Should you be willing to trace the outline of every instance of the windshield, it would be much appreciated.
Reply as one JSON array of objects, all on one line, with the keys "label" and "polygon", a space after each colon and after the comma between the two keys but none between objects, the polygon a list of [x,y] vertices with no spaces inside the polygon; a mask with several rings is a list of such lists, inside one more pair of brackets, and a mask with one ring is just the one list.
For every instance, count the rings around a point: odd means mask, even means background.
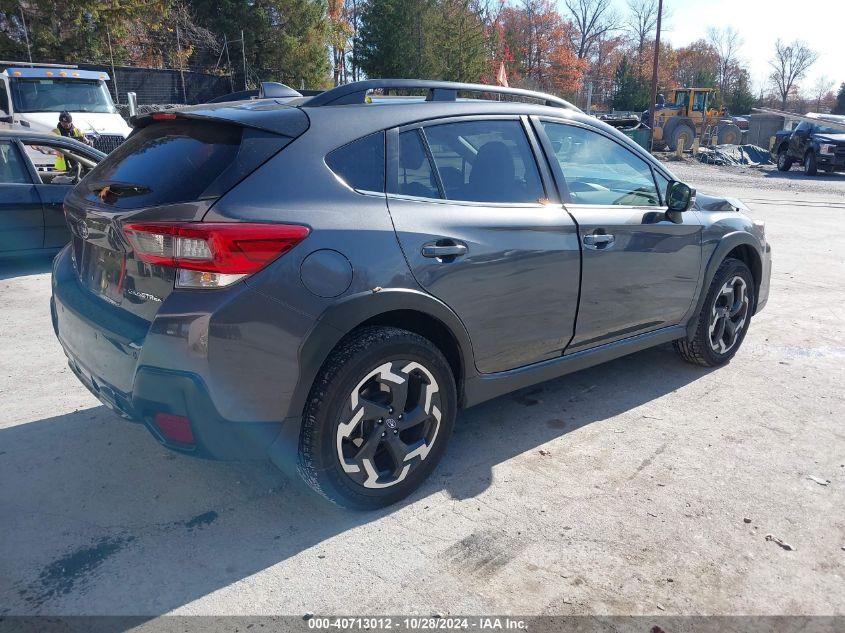
[{"label": "windshield", "polygon": [[97,80],[80,80],[28,78],[11,80],[12,97],[16,112],[60,112],[65,110],[71,112],[115,113],[116,109],[104,82]]},{"label": "windshield", "polygon": [[815,133],[824,134],[845,134],[845,129],[838,129],[825,126],[816,126]]}]

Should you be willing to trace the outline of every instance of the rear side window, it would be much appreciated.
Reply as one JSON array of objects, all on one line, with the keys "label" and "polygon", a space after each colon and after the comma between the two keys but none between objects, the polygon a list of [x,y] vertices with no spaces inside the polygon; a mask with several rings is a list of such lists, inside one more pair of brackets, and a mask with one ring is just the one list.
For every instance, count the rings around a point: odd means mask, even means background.
[{"label": "rear side window", "polygon": [[234,160],[239,150],[243,127],[216,122],[212,123],[190,120],[177,120],[149,125],[130,137],[93,170],[87,180],[89,188],[88,198],[122,209],[164,205],[198,200],[209,187]]},{"label": "rear side window", "polygon": [[425,128],[425,133],[448,200],[502,203],[537,203],[545,194],[533,154],[520,122],[515,120],[481,120],[429,126]]},{"label": "rear side window", "polygon": [[8,142],[2,142],[0,145],[0,183],[5,184],[31,184],[32,182],[27,168],[16,146]]},{"label": "rear side window", "polygon": [[439,198],[440,196],[433,171],[418,130],[411,130],[399,134],[399,174],[398,193],[405,195],[430,198]]},{"label": "rear side window", "polygon": [[331,170],[350,187],[356,190],[379,192],[384,192],[385,153],[383,132],[378,132],[352,142],[329,153],[326,157],[326,163]]}]

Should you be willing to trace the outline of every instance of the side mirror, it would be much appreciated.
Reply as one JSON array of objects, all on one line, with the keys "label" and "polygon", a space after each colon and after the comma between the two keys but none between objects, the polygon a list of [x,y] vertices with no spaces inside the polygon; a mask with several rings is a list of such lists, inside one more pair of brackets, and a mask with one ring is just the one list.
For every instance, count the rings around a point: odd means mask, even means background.
[{"label": "side mirror", "polygon": [[4,110],[0,109],[0,122],[8,123],[12,123],[14,118],[10,115]]},{"label": "side mirror", "polygon": [[666,199],[669,211],[678,212],[683,212],[689,209],[695,197],[695,190],[684,183],[677,181],[670,181],[667,187]]}]

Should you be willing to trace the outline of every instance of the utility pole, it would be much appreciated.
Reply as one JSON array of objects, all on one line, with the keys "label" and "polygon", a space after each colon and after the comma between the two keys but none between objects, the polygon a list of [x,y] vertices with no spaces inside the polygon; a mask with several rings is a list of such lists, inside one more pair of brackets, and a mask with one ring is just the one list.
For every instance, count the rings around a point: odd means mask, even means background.
[{"label": "utility pole", "polygon": [[29,61],[32,65],[32,58],[30,44],[28,36],[28,30],[26,24],[23,8],[23,6],[20,6],[20,12],[24,31]]},{"label": "utility pole", "polygon": [[587,116],[591,114],[591,110],[593,91],[593,83],[591,80],[587,85],[587,93],[586,112]]},{"label": "utility pole", "polygon": [[651,94],[649,108],[649,118],[651,130],[649,145],[649,150],[653,151],[653,133],[655,122],[655,107],[657,92],[658,72],[659,54],[663,0],[658,0],[658,11],[656,27],[656,31],[654,55],[651,86]]},{"label": "utility pole", "polygon": [[118,105],[120,103],[119,98],[118,86],[114,63],[112,47],[110,36],[110,30],[107,24],[106,26],[107,36],[110,58],[112,74],[112,79],[114,87],[115,97],[115,101]]},{"label": "utility pole", "polygon": [[248,90],[247,75],[247,69],[245,53],[245,47],[244,32],[242,29],[241,32],[242,56],[243,61],[244,83],[244,90]]}]

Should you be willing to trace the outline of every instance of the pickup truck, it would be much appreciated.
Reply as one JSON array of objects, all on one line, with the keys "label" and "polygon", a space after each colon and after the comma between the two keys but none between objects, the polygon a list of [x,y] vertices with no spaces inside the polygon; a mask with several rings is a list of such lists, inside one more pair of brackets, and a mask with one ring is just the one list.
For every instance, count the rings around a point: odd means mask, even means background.
[{"label": "pickup truck", "polygon": [[812,123],[803,120],[793,131],[784,130],[776,133],[772,148],[773,154],[777,155],[777,168],[781,171],[788,171],[795,162],[801,164],[806,175],[814,175],[821,169],[828,172],[845,171],[845,131],[825,126],[820,123]]}]

